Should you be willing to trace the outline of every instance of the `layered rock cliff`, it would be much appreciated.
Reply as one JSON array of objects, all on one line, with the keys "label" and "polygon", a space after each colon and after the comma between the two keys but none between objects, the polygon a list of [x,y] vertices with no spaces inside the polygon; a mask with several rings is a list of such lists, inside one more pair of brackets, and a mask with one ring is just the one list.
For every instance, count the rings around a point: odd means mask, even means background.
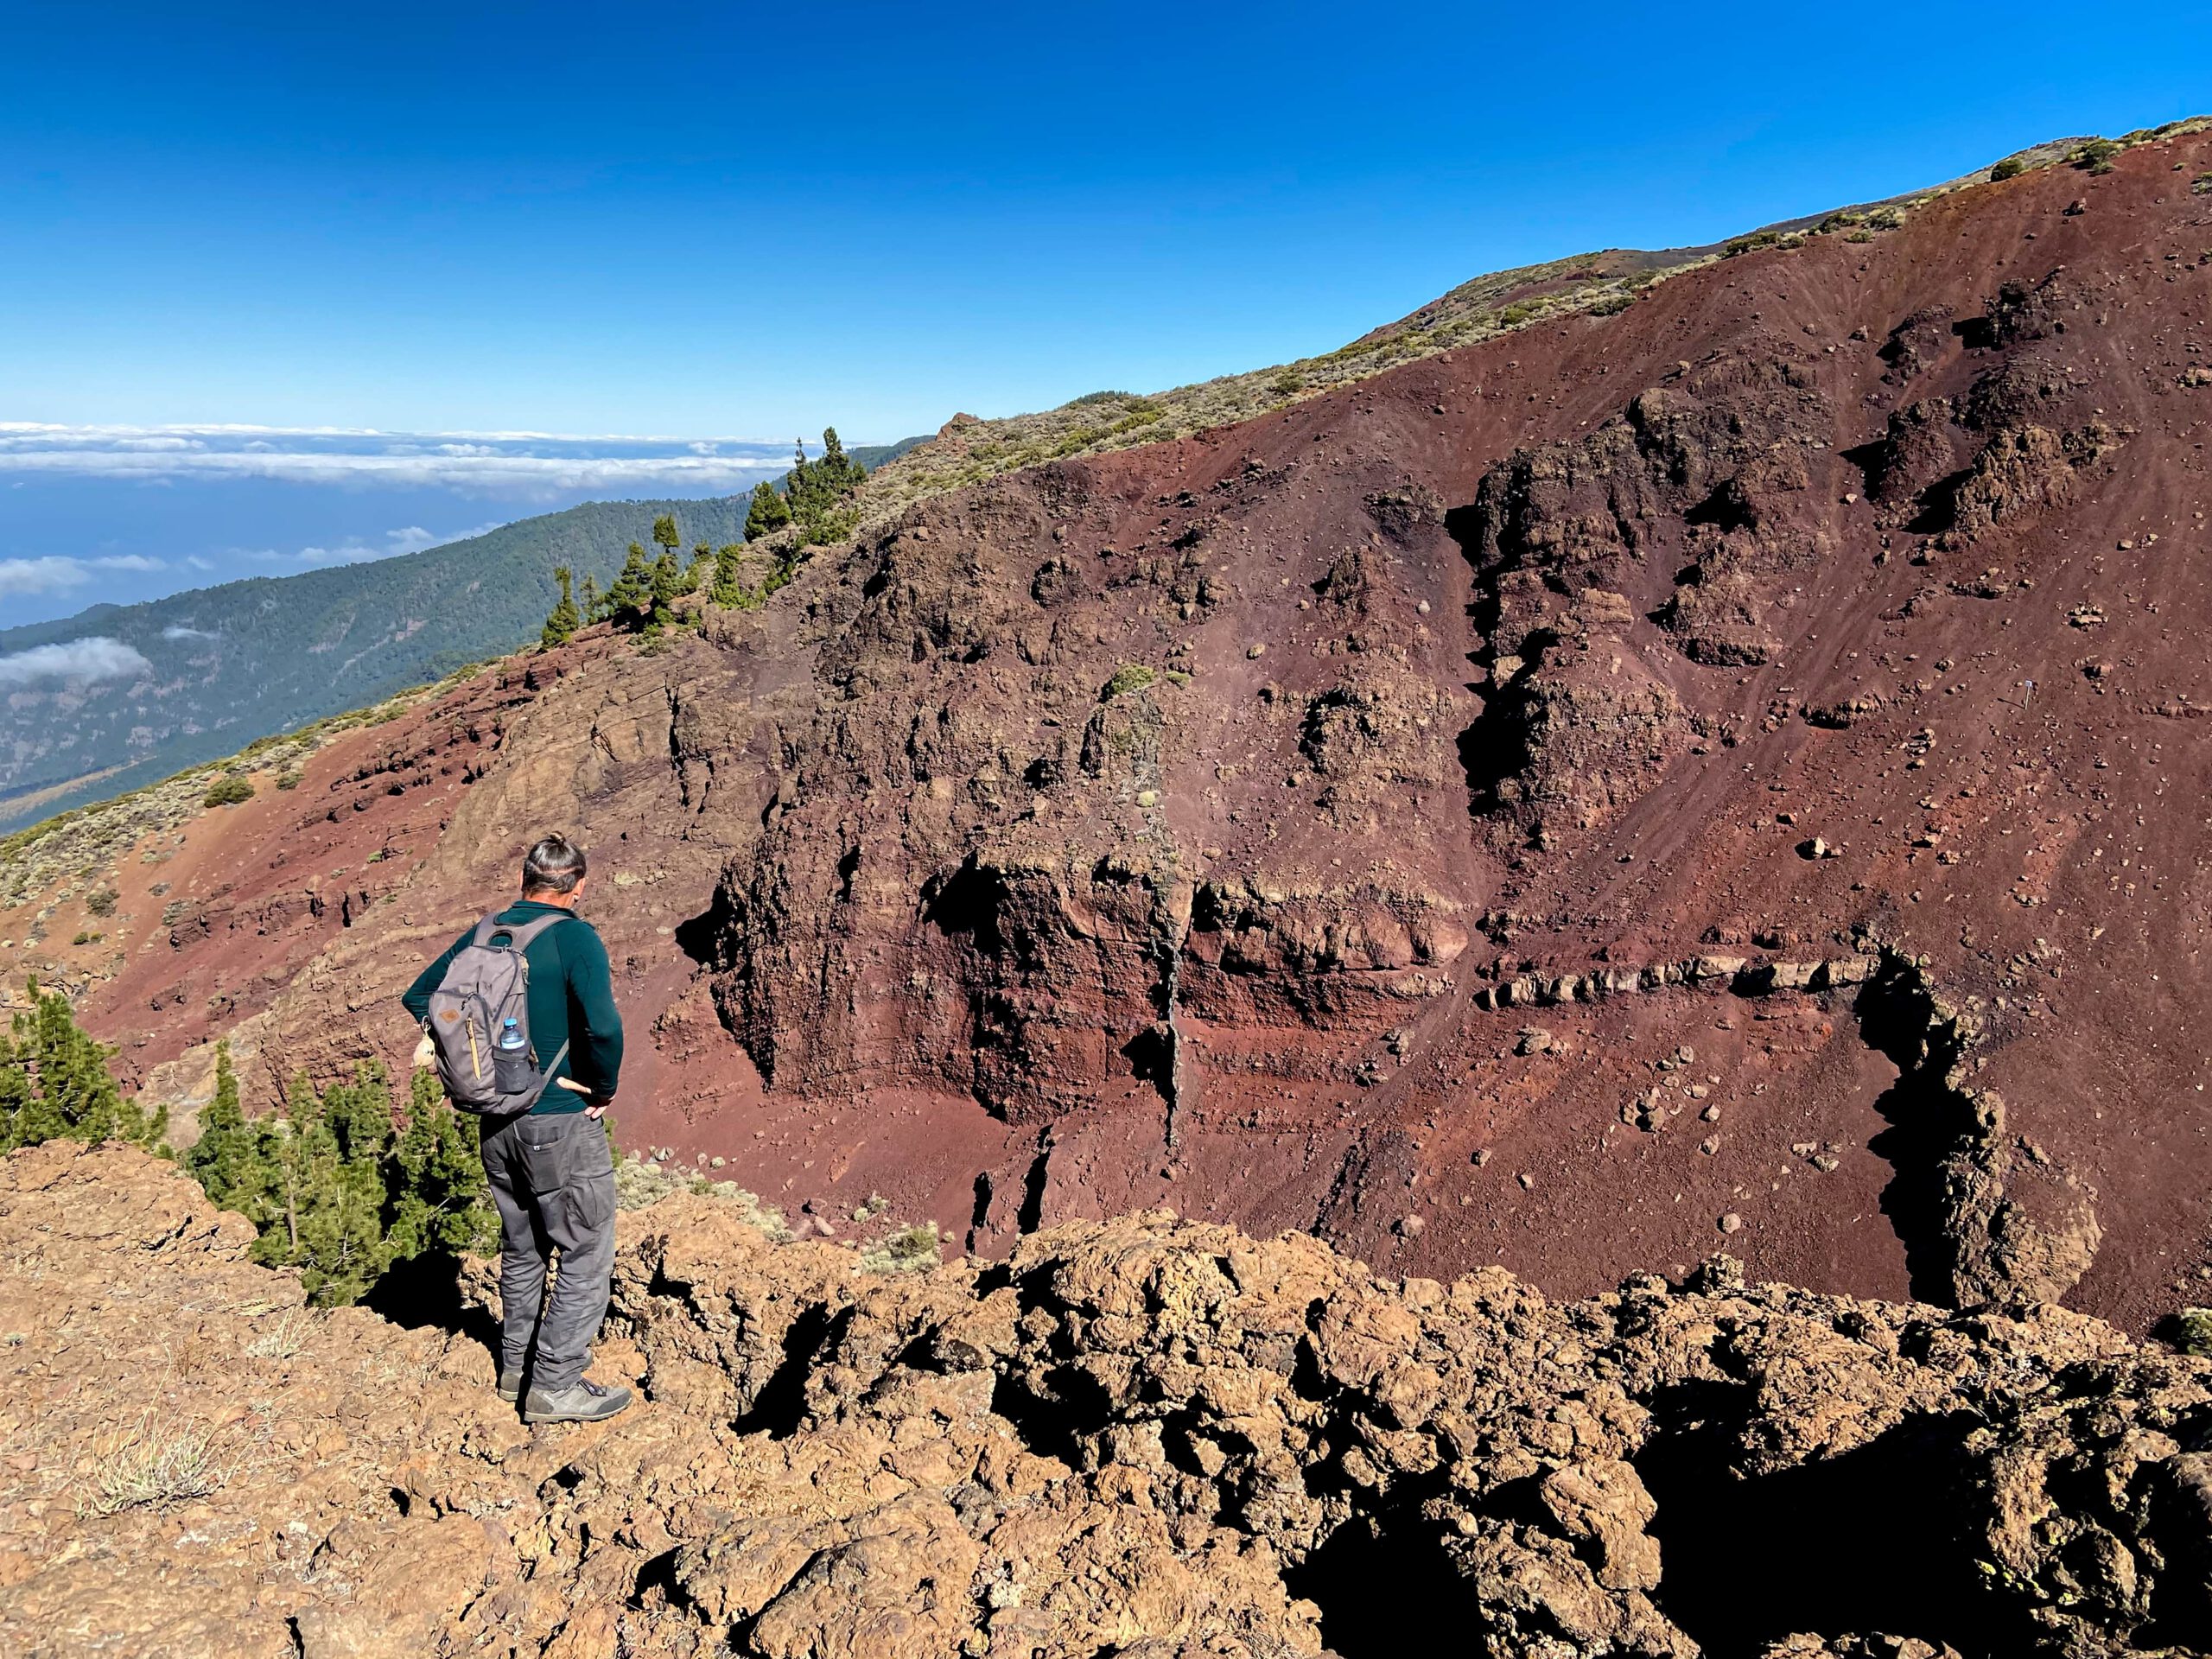
[{"label": "layered rock cliff", "polygon": [[1758,1276],[1891,1299],[2058,1298],[2144,1331],[2212,1274],[2202,1135],[2205,630],[2212,626],[2202,442],[2212,397],[2206,137],[2190,132],[2131,147],[2098,174],[2060,165],[1707,264],[1609,309],[1541,320],[1199,435],[1027,469],[915,504],[854,545],[821,551],[759,616],[722,613],[652,655],[593,637],[325,751],[300,785],[119,860],[120,915],[86,1013],[181,1106],[205,1084],[204,1036],[236,1027],[264,1084],[407,1046],[391,1000],[421,961],[504,890],[519,847],[549,824],[582,835],[598,862],[593,898],[640,1042],[620,1116],[625,1143],[723,1167],[828,1224],[874,1192],[988,1255],[1052,1223],[1167,1203],[1196,1217],[1316,1232],[1394,1273],[1504,1266],[1554,1294],[1588,1294],[1640,1269],[1681,1274],[1723,1241]]}]

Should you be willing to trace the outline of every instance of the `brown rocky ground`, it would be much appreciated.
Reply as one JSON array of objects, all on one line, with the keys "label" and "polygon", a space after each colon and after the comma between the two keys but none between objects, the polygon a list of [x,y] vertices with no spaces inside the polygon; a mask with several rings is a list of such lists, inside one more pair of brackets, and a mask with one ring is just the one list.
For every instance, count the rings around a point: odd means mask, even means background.
[{"label": "brown rocky ground", "polygon": [[645,1398],[609,1425],[527,1429],[492,1395],[489,1352],[459,1313],[405,1329],[364,1309],[306,1310],[296,1279],[247,1264],[245,1224],[210,1208],[190,1179],[136,1151],[54,1143],[0,1160],[0,1646],[22,1656],[751,1655],[768,1659],[932,1659],[940,1655],[1235,1659],[1463,1650],[1511,1658],[2183,1655],[2212,1649],[2212,1363],[2136,1346],[2105,1324],[2049,1306],[1957,1313],[1746,1284],[1718,1256],[1679,1287],[1650,1274],[1584,1301],[1553,1301],[1495,1267],[1452,1282],[1380,1278],[1305,1234],[1268,1241],[1157,1212],[1039,1231],[1001,1262],[879,1276],[837,1245],[771,1243],[728,1205],[687,1194],[624,1216],[604,1372],[636,1378]]},{"label": "brown rocky ground", "polygon": [[1827,1291],[1967,1306],[1992,1296],[2055,1297],[2140,1332],[2212,1274],[2205,1083],[2208,506],[2202,444],[2212,404],[2211,139],[2193,133],[2130,148],[2101,176],[2061,166],[1938,197],[1887,230],[1817,235],[1673,276],[1620,312],[1535,323],[1196,437],[1044,466],[913,505],[886,529],[816,557],[769,607],[642,656],[601,638],[471,683],[430,709],[331,746],[298,791],[186,832],[206,910],[163,923],[127,859],[124,971],[86,989],[86,1017],[181,1103],[206,1087],[206,1036],[233,1020],[264,1082],[408,1046],[391,1000],[422,960],[504,887],[520,845],[546,823],[581,833],[602,871],[592,900],[639,1038],[620,1134],[831,1219],[875,1192],[989,1254],[1052,1222],[1168,1203],[1192,1217],[1315,1231],[1395,1273],[1503,1266],[1555,1294],[1588,1294],[1639,1268],[1687,1269],[1724,1236],[1755,1274]]}]

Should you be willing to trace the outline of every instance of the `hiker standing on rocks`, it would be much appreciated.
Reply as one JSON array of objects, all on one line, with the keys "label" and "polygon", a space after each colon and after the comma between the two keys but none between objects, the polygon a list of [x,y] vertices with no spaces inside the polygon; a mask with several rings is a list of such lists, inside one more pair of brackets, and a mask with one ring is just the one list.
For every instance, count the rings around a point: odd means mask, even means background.
[{"label": "hiker standing on rocks", "polygon": [[[615,1096],[623,1050],[622,1025],[613,998],[608,958],[596,931],[573,912],[587,886],[583,849],[555,833],[536,842],[523,861],[520,901],[483,918],[420,975],[402,999],[434,1046],[439,1073],[456,1106],[480,1116],[482,1160],[502,1223],[503,1348],[497,1389],[531,1423],[596,1421],[621,1412],[633,1397],[626,1387],[601,1385],[584,1375],[610,1294],[616,1201],[609,1138],[601,1119]],[[556,1249],[560,1262],[550,1298],[546,1293],[549,1259]]]}]

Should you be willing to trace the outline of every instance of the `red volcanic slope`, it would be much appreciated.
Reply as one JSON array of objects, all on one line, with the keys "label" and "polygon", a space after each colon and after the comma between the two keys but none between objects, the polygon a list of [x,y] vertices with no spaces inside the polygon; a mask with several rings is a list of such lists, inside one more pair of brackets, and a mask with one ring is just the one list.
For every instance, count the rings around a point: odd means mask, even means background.
[{"label": "red volcanic slope", "polygon": [[[474,782],[437,771],[453,715],[387,733],[425,783],[397,897],[354,918],[183,929],[93,1001],[95,1023],[156,1061],[215,1023],[150,1007],[145,977],[236,996],[259,975],[285,979],[255,1031],[261,1051],[325,1069],[407,1046],[387,1000],[547,823],[584,834],[602,873],[594,899],[640,1038],[622,1134],[831,1216],[876,1191],[988,1251],[1040,1221],[1160,1204],[1258,1228],[1315,1228],[1393,1269],[1436,1274],[1494,1260],[1560,1294],[1694,1261],[1724,1241],[1762,1277],[1947,1302],[2052,1295],[2139,1327],[2198,1293],[2212,1181],[2203,1099],[2208,572],[2203,429],[2212,409],[2212,201],[2190,191],[2212,149],[2195,136],[2133,148],[2103,177],[2059,168],[1936,199],[1891,232],[1748,253],[1658,285],[1623,315],[1547,322],[1197,438],[1036,469],[921,505],[882,534],[817,558],[770,608],[647,658],[594,644],[563,677],[517,699]],[[318,802],[224,874],[282,909],[345,851],[325,826],[400,810],[319,772]]]}]

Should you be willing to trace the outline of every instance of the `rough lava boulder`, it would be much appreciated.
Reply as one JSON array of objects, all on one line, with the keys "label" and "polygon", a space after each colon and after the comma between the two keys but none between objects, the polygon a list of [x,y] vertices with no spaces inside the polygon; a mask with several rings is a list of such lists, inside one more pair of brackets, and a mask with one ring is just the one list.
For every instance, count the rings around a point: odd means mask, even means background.
[{"label": "rough lava boulder", "polygon": [[850,1659],[988,1656],[1242,1659],[1456,1649],[1510,1659],[2175,1656],[2212,1650],[2212,1363],[2136,1345],[2106,1324],[2045,1305],[1948,1311],[1747,1284],[1730,1257],[1580,1301],[1554,1301],[1494,1267],[1452,1282],[1382,1277],[1303,1234],[1264,1240],[1157,1211],[1042,1230],[1001,1261],[882,1274],[837,1244],[772,1242],[731,1204],[684,1193],[624,1216],[604,1369],[636,1379],[645,1397],[610,1424],[526,1429],[495,1397],[480,1310],[416,1307],[402,1325],[365,1309],[306,1309],[296,1278],[248,1264],[249,1230],[172,1167],[129,1149],[55,1143],[0,1160],[0,1647],[28,1656],[669,1655]]}]

